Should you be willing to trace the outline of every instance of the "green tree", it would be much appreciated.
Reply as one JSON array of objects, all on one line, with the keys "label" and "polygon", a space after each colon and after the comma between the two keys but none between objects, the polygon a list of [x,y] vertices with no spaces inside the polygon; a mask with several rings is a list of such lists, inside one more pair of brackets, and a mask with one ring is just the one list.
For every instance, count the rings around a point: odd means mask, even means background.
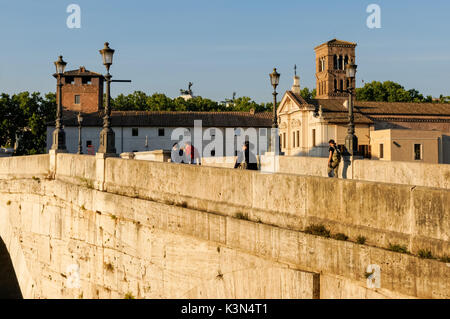
[{"label": "green tree", "polygon": [[306,87],[301,90],[300,95],[307,101],[314,99],[316,96],[316,89],[314,89],[310,91],[309,88]]},{"label": "green tree", "polygon": [[399,84],[392,81],[378,82],[380,81],[374,81],[370,83],[366,83],[364,87],[356,89],[357,100],[362,101],[396,102],[414,102],[418,103],[425,102],[432,102],[433,100],[431,96],[424,97],[419,91],[415,89],[405,90],[405,88]]}]

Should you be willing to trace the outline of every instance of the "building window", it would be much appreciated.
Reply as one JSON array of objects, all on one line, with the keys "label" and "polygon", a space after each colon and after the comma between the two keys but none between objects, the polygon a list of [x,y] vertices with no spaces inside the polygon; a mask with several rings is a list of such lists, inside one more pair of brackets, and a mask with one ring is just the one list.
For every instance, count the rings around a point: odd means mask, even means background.
[{"label": "building window", "polygon": [[74,101],[75,99],[74,104],[80,104],[80,95],[75,95]]},{"label": "building window", "polygon": [[344,88],[344,82],[341,78],[340,83],[340,89],[343,90]]},{"label": "building window", "polygon": [[292,137],[293,137],[292,141],[291,145],[292,143],[292,148],[295,148],[296,146],[296,132],[292,132]]},{"label": "building window", "polygon": [[312,146],[315,147],[316,145],[316,131],[314,128],[312,131]]},{"label": "building window", "polygon": [[283,133],[283,148],[286,148],[286,133]]},{"label": "building window", "polygon": [[87,141],[86,142],[86,147],[88,147],[92,146],[92,142],[93,141],[89,140]]},{"label": "building window", "polygon": [[165,136],[165,132],[164,128],[159,128],[158,131],[158,136],[161,137]]},{"label": "building window", "polygon": [[91,83],[91,78],[87,77],[83,77],[82,80],[82,84],[85,84],[90,85]]},{"label": "building window", "polygon": [[132,128],[132,135],[133,137],[137,137],[139,133],[138,130],[138,128]]},{"label": "building window", "polygon": [[414,160],[422,160],[422,145],[420,144],[414,144]]},{"label": "building window", "polygon": [[379,158],[382,159],[384,158],[384,144],[380,144],[379,147]]},{"label": "building window", "polygon": [[300,131],[298,131],[296,132],[297,136],[297,140],[296,138],[297,142],[297,146],[296,144],[297,148],[300,147]]}]

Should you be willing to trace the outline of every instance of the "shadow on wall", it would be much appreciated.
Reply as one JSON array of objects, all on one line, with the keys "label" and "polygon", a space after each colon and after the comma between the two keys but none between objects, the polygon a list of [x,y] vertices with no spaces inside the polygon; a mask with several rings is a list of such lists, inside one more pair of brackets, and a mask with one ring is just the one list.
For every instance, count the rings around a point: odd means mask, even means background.
[{"label": "shadow on wall", "polygon": [[0,237],[0,299],[23,299],[22,295],[13,266],[9,253],[5,244]]},{"label": "shadow on wall", "polygon": [[443,164],[450,164],[450,136],[448,135],[443,135],[442,138],[442,147],[443,157],[442,155],[443,160]]}]

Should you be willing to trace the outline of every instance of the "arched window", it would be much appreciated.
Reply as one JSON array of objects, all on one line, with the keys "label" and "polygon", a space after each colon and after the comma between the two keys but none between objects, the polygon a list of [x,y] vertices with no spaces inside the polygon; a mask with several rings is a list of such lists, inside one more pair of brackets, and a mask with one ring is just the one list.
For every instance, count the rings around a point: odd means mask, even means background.
[{"label": "arched window", "polygon": [[343,59],[342,55],[340,56],[339,57],[339,63],[338,61],[339,66],[338,69],[342,70],[343,68]]},{"label": "arched window", "polygon": [[349,58],[348,55],[345,56],[344,65],[344,71],[346,66],[349,62]]},{"label": "arched window", "polygon": [[338,80],[334,79],[334,91],[338,90],[337,89],[337,81]]},{"label": "arched window", "polygon": [[343,90],[344,89],[343,85],[345,84],[343,84],[344,82],[341,78],[340,83],[340,89]]},{"label": "arched window", "polygon": [[337,55],[334,55],[334,69],[338,69],[338,59]]}]

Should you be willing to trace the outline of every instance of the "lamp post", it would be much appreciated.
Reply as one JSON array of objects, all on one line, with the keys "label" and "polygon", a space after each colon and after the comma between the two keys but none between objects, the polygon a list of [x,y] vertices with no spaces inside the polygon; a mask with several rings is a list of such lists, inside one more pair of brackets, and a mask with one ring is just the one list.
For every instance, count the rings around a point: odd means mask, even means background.
[{"label": "lamp post", "polygon": [[112,80],[111,81],[112,77],[109,72],[110,67],[113,63],[113,57],[115,50],[111,49],[108,42],[106,42],[103,49],[99,51],[102,56],[103,62],[107,70],[107,74],[105,75],[106,85],[106,101],[105,114],[103,120],[103,128],[100,134],[100,146],[97,152],[107,155],[116,156],[115,139],[115,134],[111,127],[110,118],[111,112],[111,108],[110,104],[111,100],[110,95],[110,88]]},{"label": "lamp post", "polygon": [[274,89],[273,96],[274,103],[273,106],[273,119],[272,128],[278,128],[277,113],[277,102],[276,98],[278,93],[277,94],[276,89],[279,83],[280,75],[277,71],[275,67],[273,71],[270,75],[270,77],[271,83]]},{"label": "lamp post", "polygon": [[[276,89],[279,83],[280,75],[277,71],[275,67],[272,73],[269,74],[270,78],[271,85],[272,85],[274,90],[273,93],[273,113],[272,126],[269,150],[275,154],[279,154],[281,150],[280,149],[279,136],[278,131],[277,108],[277,98],[276,100],[277,94]],[[278,147],[276,147],[277,143],[276,142],[278,138]]]},{"label": "lamp post", "polygon": [[81,114],[81,112],[79,112],[77,117],[78,125],[78,153],[76,154],[83,154],[82,149],[82,138],[81,140],[82,124],[83,118]]},{"label": "lamp post", "polygon": [[357,155],[358,151],[358,140],[355,134],[355,129],[353,109],[353,95],[354,91],[353,84],[356,74],[357,65],[353,64],[353,60],[348,64],[346,66],[346,76],[349,81],[349,86],[347,89],[349,96],[348,111],[349,109],[349,116],[348,133],[345,140],[345,145],[349,153],[353,156]]},{"label": "lamp post", "polygon": [[53,150],[66,152],[65,133],[62,124],[62,76],[66,67],[67,63],[64,61],[62,56],[59,56],[58,60],[54,62],[56,69],[56,74],[54,75],[57,79],[57,97],[58,95],[57,104],[57,108],[55,125],[55,129],[53,133],[53,141],[51,149]]}]

